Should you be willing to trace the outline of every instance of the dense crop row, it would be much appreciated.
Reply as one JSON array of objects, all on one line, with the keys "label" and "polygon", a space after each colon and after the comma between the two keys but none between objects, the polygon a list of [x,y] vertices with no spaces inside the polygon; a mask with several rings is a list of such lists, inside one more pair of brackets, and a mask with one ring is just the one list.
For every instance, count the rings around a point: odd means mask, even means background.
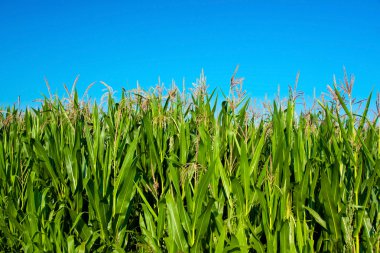
[{"label": "dense crop row", "polygon": [[160,91],[124,93],[118,103],[109,95],[107,104],[100,107],[79,100],[76,92],[67,100],[45,99],[39,109],[25,110],[10,108],[0,113],[0,251],[51,252],[136,252],[303,252],[326,251],[339,252],[380,251],[380,131],[377,116],[368,117],[369,101],[359,115],[353,114],[351,97],[343,98],[335,87],[331,101],[321,102],[312,110],[295,116],[296,95],[291,92],[286,103],[273,102],[262,118],[251,114],[246,100],[228,97],[219,105],[214,93],[207,93],[202,78],[191,94],[181,94],[174,88],[164,97]]}]

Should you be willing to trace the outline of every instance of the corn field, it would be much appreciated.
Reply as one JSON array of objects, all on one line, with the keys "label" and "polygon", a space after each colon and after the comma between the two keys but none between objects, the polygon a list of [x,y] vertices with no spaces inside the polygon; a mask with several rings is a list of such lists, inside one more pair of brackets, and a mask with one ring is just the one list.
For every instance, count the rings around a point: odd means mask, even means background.
[{"label": "corn field", "polygon": [[290,91],[286,101],[274,100],[258,113],[250,109],[250,100],[235,90],[220,100],[215,92],[207,92],[205,81],[202,77],[192,92],[182,93],[175,87],[165,92],[160,88],[148,92],[143,90],[123,91],[119,100],[109,93],[104,104],[81,100],[75,90],[65,99],[45,96],[39,108],[20,109],[15,106],[1,109],[0,119],[0,252],[287,252],[380,252],[380,158],[379,97],[374,114],[370,106],[371,94],[357,113],[349,90],[345,91],[336,86],[330,90],[332,99],[320,99],[311,110],[297,111],[297,93]]}]

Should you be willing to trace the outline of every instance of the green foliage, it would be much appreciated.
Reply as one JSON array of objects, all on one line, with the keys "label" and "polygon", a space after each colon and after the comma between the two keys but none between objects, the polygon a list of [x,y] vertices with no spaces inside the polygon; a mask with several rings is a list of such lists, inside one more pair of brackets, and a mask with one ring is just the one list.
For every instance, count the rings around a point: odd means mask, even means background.
[{"label": "green foliage", "polygon": [[361,114],[353,113],[351,100],[347,100],[337,88],[331,89],[334,100],[319,102],[319,108],[296,115],[296,96],[291,92],[285,105],[276,100],[268,110],[268,116],[257,118],[249,113],[249,101],[240,96],[227,97],[219,106],[215,91],[207,94],[205,80],[202,75],[192,94],[180,94],[175,87],[164,97],[160,89],[149,93],[139,90],[130,93],[124,92],[118,102],[109,94],[106,106],[79,101],[75,91],[68,100],[44,99],[41,108],[21,111],[14,107],[0,113],[0,252],[145,252],[380,252],[380,132],[377,115],[372,121],[368,116],[371,96]]}]

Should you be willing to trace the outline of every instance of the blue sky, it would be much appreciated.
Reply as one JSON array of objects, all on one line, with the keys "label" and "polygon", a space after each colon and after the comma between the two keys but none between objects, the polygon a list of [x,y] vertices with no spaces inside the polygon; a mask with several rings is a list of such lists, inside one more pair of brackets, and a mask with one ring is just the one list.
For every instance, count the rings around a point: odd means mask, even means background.
[{"label": "blue sky", "polygon": [[[19,95],[24,105],[36,105],[32,101],[47,93],[44,78],[49,81],[52,91],[64,96],[63,84],[70,85],[79,74],[78,91],[83,92],[89,84],[95,81],[104,81],[120,92],[122,86],[127,90],[135,88],[137,79],[143,88],[155,87],[159,75],[165,85],[170,85],[173,79],[181,86],[184,77],[188,89],[204,68],[210,89],[217,88],[227,92],[230,78],[236,65],[240,64],[238,76],[245,77],[244,85],[249,95],[261,99],[267,94],[270,99],[276,93],[279,84],[281,88],[281,95],[286,95],[288,85],[293,84],[298,70],[300,74],[298,87],[312,98],[314,87],[318,95],[326,90],[326,85],[331,84],[334,73],[339,81],[343,78],[343,66],[356,77],[354,96],[366,97],[372,89],[379,90],[380,84],[380,1],[248,1],[243,0],[173,1],[37,1],[0,1],[0,72],[1,82],[0,105],[10,105],[17,101]],[[98,98],[104,88],[99,82],[91,90],[91,95]]]}]

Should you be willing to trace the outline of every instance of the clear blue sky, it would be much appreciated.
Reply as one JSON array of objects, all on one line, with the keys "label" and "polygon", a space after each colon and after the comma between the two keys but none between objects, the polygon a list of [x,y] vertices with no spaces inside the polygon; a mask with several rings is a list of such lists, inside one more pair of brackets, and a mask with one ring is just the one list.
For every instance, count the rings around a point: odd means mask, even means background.
[{"label": "clear blue sky", "polygon": [[[180,86],[184,77],[189,88],[203,68],[211,89],[217,87],[227,92],[230,78],[236,65],[240,64],[238,76],[245,77],[244,85],[250,96],[262,99],[267,93],[270,98],[277,93],[277,86],[281,85],[281,94],[286,95],[288,85],[294,83],[296,73],[300,71],[299,88],[312,97],[314,87],[318,94],[326,90],[326,85],[331,84],[334,73],[340,81],[343,76],[342,66],[356,76],[354,95],[365,98],[374,87],[376,92],[380,86],[380,1],[252,1],[246,0],[164,1],[23,1],[0,1],[0,72],[1,82],[0,105],[8,105],[16,102],[19,95],[24,105],[34,105],[33,100],[47,93],[44,78],[48,79],[53,91],[64,96],[63,82],[70,87],[76,76],[80,75],[78,89],[81,93],[93,81],[104,81],[117,90],[134,88],[138,79],[143,88],[156,86],[158,75],[167,86],[174,79]],[[102,93],[103,86],[96,84],[91,93],[95,98]]]}]

